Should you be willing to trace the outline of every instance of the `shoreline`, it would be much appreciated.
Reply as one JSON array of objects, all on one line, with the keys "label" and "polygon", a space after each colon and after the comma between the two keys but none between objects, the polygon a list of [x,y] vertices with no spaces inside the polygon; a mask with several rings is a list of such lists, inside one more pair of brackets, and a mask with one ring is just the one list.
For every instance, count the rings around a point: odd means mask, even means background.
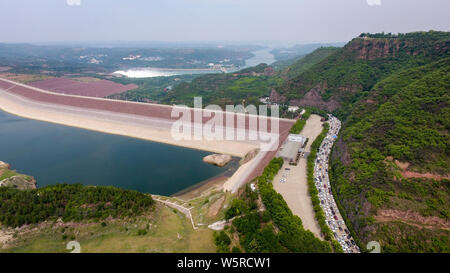
[{"label": "shoreline", "polygon": [[[144,102],[119,100],[101,97],[95,97],[85,96],[70,94],[58,93],[42,89],[29,85],[18,82],[13,81],[6,78],[0,77],[0,90],[10,93],[14,93],[14,91],[8,91],[16,87],[22,87],[29,90],[48,95],[55,97],[64,97],[68,99],[71,98],[88,100],[93,101],[115,103],[126,104],[130,105],[131,104],[137,106],[135,107],[142,106],[153,107],[155,108],[172,109],[174,105],[161,104]],[[277,118],[271,117],[271,119],[277,119],[280,123],[283,122],[294,124],[296,120],[285,118]],[[255,116],[252,114],[246,114],[235,112],[227,112],[225,113],[240,116]],[[5,83],[13,85],[6,89],[1,85]],[[203,112],[208,112],[213,113],[216,111],[207,109],[202,109]],[[17,95],[25,98],[29,100],[35,100],[24,95]],[[34,101],[40,102],[38,99]],[[59,103],[53,103],[57,105]],[[165,119],[170,119],[169,117]],[[190,108],[191,110],[194,108]]]},{"label": "shoreline", "polygon": [[[276,191],[281,194],[294,215],[299,216],[305,229],[310,231],[318,238],[323,239],[320,227],[315,217],[315,213],[309,192],[307,177],[307,157],[301,157],[296,165],[290,165],[289,163],[285,162],[280,170],[273,180],[273,186]],[[310,152],[311,145],[321,132],[323,127],[320,116],[312,114],[308,119],[301,133],[309,139],[304,152]],[[286,179],[285,182],[281,182],[282,178]],[[289,171],[286,170],[287,167]]]},{"label": "shoreline", "polygon": [[234,157],[226,166],[220,168],[224,168],[224,171],[214,176],[207,179],[201,181],[190,186],[171,195],[171,196],[176,197],[181,197],[187,195],[199,195],[193,192],[197,192],[200,194],[206,190],[207,190],[222,183],[221,187],[223,190],[223,184],[232,177],[241,166],[238,161],[242,158]]}]

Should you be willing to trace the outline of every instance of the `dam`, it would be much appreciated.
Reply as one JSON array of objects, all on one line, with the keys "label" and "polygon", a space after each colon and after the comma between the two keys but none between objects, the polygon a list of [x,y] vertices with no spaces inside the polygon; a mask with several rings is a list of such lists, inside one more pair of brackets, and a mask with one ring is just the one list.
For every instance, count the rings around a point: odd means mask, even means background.
[{"label": "dam", "polygon": [[[240,141],[234,140],[177,140],[172,137],[170,129],[176,120],[171,115],[173,107],[168,105],[163,105],[120,101],[100,98],[93,98],[63,94],[58,94],[5,79],[0,79],[0,109],[12,114],[25,118],[32,119],[116,135],[125,136],[187,148],[209,152],[229,154],[236,157],[244,157],[248,152],[260,147],[260,143],[256,141],[244,140]],[[259,175],[271,158],[275,155],[275,151],[265,151],[258,154],[254,159],[240,167],[224,186],[225,190],[235,191],[242,185]],[[279,138],[281,143],[286,137],[293,122],[292,120],[279,119]],[[202,119],[203,124],[209,119]]]}]

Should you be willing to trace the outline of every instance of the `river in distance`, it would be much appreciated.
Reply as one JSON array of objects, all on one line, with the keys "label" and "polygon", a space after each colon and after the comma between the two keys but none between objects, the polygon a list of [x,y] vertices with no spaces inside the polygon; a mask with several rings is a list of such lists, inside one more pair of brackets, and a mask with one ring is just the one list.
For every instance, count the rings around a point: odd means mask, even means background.
[{"label": "river in distance", "polygon": [[[114,74],[117,74],[131,78],[145,78],[167,76],[185,75],[202,74],[219,73],[223,73],[219,70],[209,69],[173,69],[163,68],[148,67],[144,68],[133,68],[126,70],[122,70],[114,72]],[[240,68],[228,69],[227,72],[234,72],[238,70],[250,67],[255,66],[261,63],[265,63],[269,65],[275,62],[274,56],[269,52],[273,49],[269,48],[264,49],[251,52],[255,55],[245,61],[245,66]]]},{"label": "river in distance", "polygon": [[214,166],[203,162],[202,158],[211,153],[204,151],[196,150],[121,136],[108,134],[28,119],[9,114],[0,110],[0,160],[10,164],[12,169],[24,174],[34,176],[39,187],[59,183],[78,183],[88,185],[108,185],[148,193],[164,195],[171,195],[225,172],[228,169]]}]

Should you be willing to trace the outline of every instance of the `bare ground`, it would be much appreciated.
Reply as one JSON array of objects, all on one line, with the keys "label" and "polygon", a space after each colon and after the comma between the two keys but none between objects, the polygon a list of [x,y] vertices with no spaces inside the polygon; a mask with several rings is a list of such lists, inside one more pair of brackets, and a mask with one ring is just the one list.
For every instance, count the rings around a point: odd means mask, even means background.
[{"label": "bare ground", "polygon": [[421,173],[409,171],[403,171],[402,174],[403,177],[408,178],[425,178],[439,180],[446,179],[450,179],[450,176],[442,176],[437,174],[427,173]]},{"label": "bare ground", "polygon": [[[304,228],[311,231],[320,239],[320,227],[316,221],[312,203],[308,192],[307,175],[307,160],[301,157],[296,167],[285,163],[282,168],[273,180],[274,189],[281,194],[294,214],[300,217],[303,223]],[[322,132],[322,124],[320,116],[315,115],[311,115],[301,133],[302,134],[309,138],[308,144],[305,151],[310,151],[310,146],[314,139]],[[286,180],[285,184],[280,182],[280,181],[284,173]],[[285,171],[285,168],[290,168],[290,171]]]}]

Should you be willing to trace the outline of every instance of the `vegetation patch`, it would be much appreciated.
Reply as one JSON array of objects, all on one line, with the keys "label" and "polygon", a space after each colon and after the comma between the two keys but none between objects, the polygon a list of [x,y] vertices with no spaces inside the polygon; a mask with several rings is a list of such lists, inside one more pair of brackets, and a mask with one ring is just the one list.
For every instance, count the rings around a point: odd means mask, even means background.
[{"label": "vegetation patch", "polygon": [[[427,235],[431,238],[440,238],[443,231],[437,227],[430,227],[417,228],[421,224],[409,221],[398,224],[397,220],[378,222],[376,216],[380,210],[386,211],[390,209],[416,212],[423,216],[434,216],[449,221],[448,203],[450,199],[449,184],[445,177],[450,173],[449,124],[450,117],[448,110],[450,99],[448,92],[450,85],[450,58],[445,58],[417,67],[401,70],[375,84],[371,91],[361,100],[357,102],[342,128],[340,144],[334,146],[331,162],[330,178],[338,205],[351,231],[353,227],[361,241],[368,242],[377,238],[385,243],[390,252],[403,251],[408,244],[418,252],[428,252],[432,249],[441,250],[446,248],[435,247],[435,242],[428,240],[413,242]],[[405,167],[412,172],[425,174],[430,173],[439,175],[439,181],[425,175],[421,177],[402,177]],[[400,228],[411,233],[409,239],[399,240],[390,239]],[[409,166],[398,166],[392,162],[408,162]],[[367,100],[373,102],[368,105]]]},{"label": "vegetation patch", "polygon": [[290,131],[291,134],[300,134],[306,124],[306,122],[311,115],[311,111],[308,109],[309,110],[305,110],[305,112],[296,122],[291,128]]},{"label": "vegetation patch", "polygon": [[314,168],[317,152],[322,142],[326,136],[328,132],[329,128],[329,124],[325,123],[322,131],[311,145],[311,151],[308,156],[307,163],[307,171],[308,191],[311,198],[316,219],[326,240],[330,241],[335,252],[343,253],[341,245],[334,239],[332,231],[326,223],[325,213],[320,205],[320,201],[318,195],[318,191],[315,184],[314,179]]}]

